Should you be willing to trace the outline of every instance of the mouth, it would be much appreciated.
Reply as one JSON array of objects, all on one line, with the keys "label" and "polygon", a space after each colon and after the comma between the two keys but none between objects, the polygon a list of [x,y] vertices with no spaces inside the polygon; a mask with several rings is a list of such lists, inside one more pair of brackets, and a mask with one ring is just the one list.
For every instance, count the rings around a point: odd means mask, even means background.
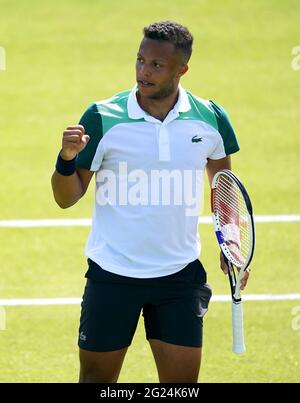
[{"label": "mouth", "polygon": [[148,88],[154,86],[154,84],[144,80],[137,80],[137,83],[139,87],[144,88]]}]

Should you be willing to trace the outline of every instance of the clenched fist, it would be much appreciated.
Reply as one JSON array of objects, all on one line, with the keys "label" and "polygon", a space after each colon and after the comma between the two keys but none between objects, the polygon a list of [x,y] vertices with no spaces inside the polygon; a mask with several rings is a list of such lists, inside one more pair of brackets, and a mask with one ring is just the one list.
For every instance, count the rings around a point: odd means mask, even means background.
[{"label": "clenched fist", "polygon": [[85,128],[81,125],[77,125],[73,126],[68,126],[66,130],[63,133],[62,146],[61,157],[65,160],[71,160],[75,158],[78,153],[84,149],[90,138],[86,133],[85,135]]}]

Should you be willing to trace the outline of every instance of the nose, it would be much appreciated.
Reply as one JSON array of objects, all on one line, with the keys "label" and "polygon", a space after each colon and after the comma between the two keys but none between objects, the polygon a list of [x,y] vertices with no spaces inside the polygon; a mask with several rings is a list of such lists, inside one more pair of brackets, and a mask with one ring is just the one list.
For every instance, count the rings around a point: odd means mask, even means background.
[{"label": "nose", "polygon": [[140,76],[144,78],[149,78],[151,75],[151,71],[150,67],[145,64],[147,63],[144,63],[139,66],[138,67],[138,71]]}]

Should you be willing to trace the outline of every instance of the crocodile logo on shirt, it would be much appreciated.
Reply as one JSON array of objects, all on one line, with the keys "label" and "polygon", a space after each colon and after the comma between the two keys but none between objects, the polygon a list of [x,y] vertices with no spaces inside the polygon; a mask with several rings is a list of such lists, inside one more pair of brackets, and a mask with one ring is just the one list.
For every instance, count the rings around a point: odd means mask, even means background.
[{"label": "crocodile logo on shirt", "polygon": [[194,143],[202,142],[202,137],[197,137],[197,135],[196,135],[190,140]]}]

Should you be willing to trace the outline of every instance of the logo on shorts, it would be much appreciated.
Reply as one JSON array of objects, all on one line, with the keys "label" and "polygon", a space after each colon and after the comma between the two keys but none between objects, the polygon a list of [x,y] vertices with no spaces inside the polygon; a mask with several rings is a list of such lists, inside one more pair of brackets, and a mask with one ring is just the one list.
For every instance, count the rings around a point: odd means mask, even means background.
[{"label": "logo on shorts", "polygon": [[86,341],[87,337],[83,332],[81,332],[79,337],[81,341]]},{"label": "logo on shorts", "polygon": [[196,135],[192,137],[191,141],[194,143],[202,142],[202,137],[197,137],[197,135]]}]

